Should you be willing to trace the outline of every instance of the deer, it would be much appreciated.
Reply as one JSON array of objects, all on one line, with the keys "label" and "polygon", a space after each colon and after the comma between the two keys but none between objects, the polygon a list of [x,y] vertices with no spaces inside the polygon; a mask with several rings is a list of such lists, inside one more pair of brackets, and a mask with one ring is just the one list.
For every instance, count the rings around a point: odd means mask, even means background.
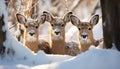
[{"label": "deer", "polygon": [[30,18],[27,18],[23,15],[18,13],[16,14],[17,20],[18,22],[24,26],[24,30],[22,34],[23,38],[23,44],[28,47],[32,52],[33,50],[36,54],[39,50],[44,50],[45,53],[50,53],[49,48],[49,43],[43,40],[39,40],[39,28],[40,24],[42,24],[44,22],[45,16],[41,15],[39,19],[38,18],[34,19]]},{"label": "deer", "polygon": [[45,21],[49,22],[51,26],[50,35],[50,46],[51,52],[52,54],[56,54],[67,55],[65,54],[74,56],[74,54],[71,54],[75,52],[75,50],[74,51],[71,49],[74,49],[73,47],[77,47],[75,49],[78,48],[77,49],[79,48],[76,46],[74,46],[70,47],[65,45],[69,45],[70,43],[67,44],[67,42],[65,42],[65,27],[68,22],[70,22],[70,18],[69,18],[72,13],[73,12],[69,12],[65,14],[63,18],[59,17],[55,17],[50,13],[46,11],[44,11],[43,14],[44,15],[46,16]]},{"label": "deer", "polygon": [[84,22],[80,21],[80,20],[77,16],[73,15],[70,16],[71,22],[72,24],[78,28],[79,32],[78,34],[79,44],[80,51],[83,52],[87,51],[91,45],[95,45],[96,46],[100,43],[98,41],[94,39],[92,30],[94,26],[98,23],[99,19],[99,15],[95,14],[97,15],[95,15],[91,18],[89,22]]}]

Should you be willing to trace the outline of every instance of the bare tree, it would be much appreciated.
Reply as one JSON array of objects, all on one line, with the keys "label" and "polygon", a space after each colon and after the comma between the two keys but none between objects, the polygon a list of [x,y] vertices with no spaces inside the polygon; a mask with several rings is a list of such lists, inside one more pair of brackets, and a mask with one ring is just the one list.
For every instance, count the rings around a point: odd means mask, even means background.
[{"label": "bare tree", "polygon": [[104,43],[104,48],[111,48],[113,45],[113,43],[120,52],[120,0],[101,0],[102,13],[103,21],[103,29]]},{"label": "bare tree", "polygon": [[2,28],[4,24],[5,26],[4,20],[3,22],[4,16],[3,14],[1,17],[0,15],[0,55],[4,53],[5,49],[4,45],[3,44],[6,39],[6,31],[3,31]]}]

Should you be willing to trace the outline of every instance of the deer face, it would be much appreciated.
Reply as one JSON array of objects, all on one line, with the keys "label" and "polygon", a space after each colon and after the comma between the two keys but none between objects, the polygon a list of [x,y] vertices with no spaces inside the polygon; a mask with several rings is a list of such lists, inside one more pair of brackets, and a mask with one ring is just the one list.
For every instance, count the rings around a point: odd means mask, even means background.
[{"label": "deer face", "polygon": [[26,19],[25,16],[21,15],[22,14],[17,14],[16,16],[19,23],[22,23],[20,24],[24,25],[25,30],[23,31],[25,32],[24,35],[25,35],[27,40],[30,41],[32,41],[33,39],[33,41],[37,39],[39,34],[38,31],[40,30],[38,29],[40,24],[41,21],[42,23],[42,18],[44,18],[43,15],[40,19],[40,21],[37,19],[36,20],[32,19]]},{"label": "deer face", "polygon": [[26,29],[26,33],[31,36],[32,36],[36,35],[38,31],[39,23],[37,21],[33,20],[29,20],[25,23],[27,24],[24,24],[24,25]]},{"label": "deer face", "polygon": [[73,25],[74,25],[78,28],[79,32],[79,38],[83,43],[83,41],[86,42],[91,42],[92,37],[93,39],[93,34],[92,30],[95,24],[96,25],[98,23],[99,17],[98,15],[93,16],[90,21],[91,22],[81,22],[78,17],[77,17],[73,15],[71,15],[71,21]]},{"label": "deer face", "polygon": [[54,35],[59,36],[63,34],[60,32],[63,32],[66,24],[67,23],[62,20],[64,19],[58,18],[54,18],[51,23],[50,23],[53,31],[52,31]]},{"label": "deer face", "polygon": [[62,38],[65,34],[65,29],[66,23],[70,21],[70,18],[69,18],[72,13],[72,12],[67,13],[63,18],[57,17],[53,17],[53,15],[51,15],[51,14],[47,12],[43,12],[44,15],[46,15],[46,21],[50,22],[52,31],[51,30],[52,36],[53,36],[57,38],[60,37]]}]

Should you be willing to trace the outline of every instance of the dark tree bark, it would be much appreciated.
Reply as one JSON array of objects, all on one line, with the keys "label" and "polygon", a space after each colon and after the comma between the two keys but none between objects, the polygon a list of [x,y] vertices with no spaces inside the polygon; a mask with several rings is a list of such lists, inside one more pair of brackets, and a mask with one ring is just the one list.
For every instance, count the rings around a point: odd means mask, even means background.
[{"label": "dark tree bark", "polygon": [[101,0],[102,13],[103,23],[103,29],[104,43],[104,48],[111,48],[113,44],[114,43],[117,49],[120,51],[120,0]]},{"label": "dark tree bark", "polygon": [[4,20],[4,15],[3,15],[1,16],[0,17],[0,55],[4,53],[5,49],[5,46],[3,44],[6,39],[6,31],[3,31],[2,28],[5,24],[3,18]]}]

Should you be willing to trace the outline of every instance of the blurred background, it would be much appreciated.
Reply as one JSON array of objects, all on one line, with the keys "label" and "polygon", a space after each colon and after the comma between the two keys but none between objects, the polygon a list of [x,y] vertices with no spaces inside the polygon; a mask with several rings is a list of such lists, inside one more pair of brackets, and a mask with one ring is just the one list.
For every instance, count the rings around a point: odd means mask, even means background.
[{"label": "blurred background", "polygon": [[[67,12],[72,11],[74,15],[75,15],[82,21],[89,22],[90,19],[93,15],[98,14],[99,14],[100,17],[99,22],[94,28],[93,31],[95,39],[99,39],[99,38],[103,37],[102,29],[102,25],[101,10],[100,4],[99,0],[7,0],[7,5],[8,5],[7,9],[9,14],[9,26],[10,30],[13,35],[17,35],[15,34],[18,33],[17,29],[18,25],[16,18],[16,13],[21,13],[21,14],[25,13],[29,14],[28,10],[29,12],[31,9],[34,10],[32,13],[31,17],[34,19],[40,15],[41,15],[43,11],[47,11],[51,13],[54,16],[59,17],[63,17]],[[66,31],[66,41],[73,41],[78,42],[77,33],[78,33],[78,29],[70,23],[68,23],[65,29]],[[42,25],[40,25],[40,38],[43,39],[49,40],[50,28],[50,24],[47,22]],[[17,33],[14,34],[14,32],[15,32]],[[32,6],[29,5],[33,4],[32,5]]]}]

